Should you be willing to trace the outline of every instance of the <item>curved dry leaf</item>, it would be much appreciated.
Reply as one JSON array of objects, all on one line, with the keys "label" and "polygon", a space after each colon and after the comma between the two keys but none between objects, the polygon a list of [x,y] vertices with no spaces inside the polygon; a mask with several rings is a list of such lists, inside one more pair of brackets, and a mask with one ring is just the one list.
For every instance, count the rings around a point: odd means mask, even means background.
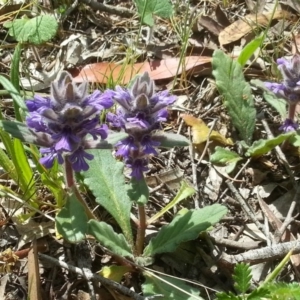
[{"label": "curved dry leaf", "polygon": [[75,81],[80,82],[85,81],[97,83],[107,83],[111,77],[113,81],[117,81],[126,84],[136,75],[147,71],[153,80],[170,79],[184,71],[195,74],[199,74],[208,69],[211,70],[211,66],[209,64],[213,58],[206,56],[187,56],[184,61],[184,68],[180,62],[180,58],[173,58],[162,60],[156,60],[149,62],[138,63],[131,65],[121,65],[114,63],[105,62],[86,65],[80,72],[71,71]]},{"label": "curved dry leaf", "polygon": [[219,41],[221,45],[225,45],[238,40],[258,27],[262,26],[266,26],[273,20],[288,19],[292,19],[293,15],[287,11],[282,10],[263,14],[251,14],[247,15],[242,19],[238,20],[227,27],[219,34]]},{"label": "curved dry leaf", "polygon": [[209,138],[210,140],[222,145],[229,146],[233,145],[233,141],[229,138],[227,138],[221,134],[216,131],[212,130],[210,134],[210,128],[208,127],[207,126],[203,120],[196,118],[191,115],[186,114],[182,114],[181,116],[187,125],[192,126],[193,143],[196,148],[199,152],[203,152],[200,150],[202,149],[201,144],[206,143],[207,139]]}]

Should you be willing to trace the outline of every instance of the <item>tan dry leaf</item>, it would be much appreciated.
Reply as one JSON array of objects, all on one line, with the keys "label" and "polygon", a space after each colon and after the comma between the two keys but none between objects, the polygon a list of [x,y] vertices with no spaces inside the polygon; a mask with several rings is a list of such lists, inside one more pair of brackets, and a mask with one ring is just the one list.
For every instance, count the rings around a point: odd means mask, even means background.
[{"label": "tan dry leaf", "polygon": [[238,40],[258,27],[263,26],[267,26],[270,22],[272,20],[288,19],[292,19],[293,15],[287,11],[282,10],[278,11],[273,12],[262,14],[251,14],[247,15],[242,19],[238,20],[227,27],[219,34],[219,41],[221,45],[225,45]]},{"label": "tan dry leaf", "polygon": [[209,137],[210,130],[207,126],[203,120],[196,118],[191,115],[186,114],[182,114],[181,116],[186,123],[188,125],[192,127],[193,143],[196,146],[197,150],[199,146],[207,141],[208,137],[211,141],[214,141],[222,145],[229,146],[233,145],[233,141],[229,138],[227,138],[216,131],[212,130],[212,131]]}]

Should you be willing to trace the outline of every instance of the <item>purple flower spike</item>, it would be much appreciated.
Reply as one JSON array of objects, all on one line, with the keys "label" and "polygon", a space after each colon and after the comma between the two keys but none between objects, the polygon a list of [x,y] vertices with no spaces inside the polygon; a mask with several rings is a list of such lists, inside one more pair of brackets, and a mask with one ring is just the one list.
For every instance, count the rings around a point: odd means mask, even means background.
[{"label": "purple flower spike", "polygon": [[44,140],[48,142],[48,148],[41,149],[41,153],[47,155],[39,160],[47,168],[51,168],[56,158],[59,164],[63,164],[65,158],[71,162],[74,171],[84,171],[88,169],[88,165],[85,160],[90,160],[94,157],[85,151],[86,140],[90,134],[94,140],[100,138],[104,140],[107,136],[108,127],[105,125],[99,126],[99,115],[103,109],[110,108],[113,104],[112,99],[102,97],[101,92],[97,90],[88,96],[88,83],[84,82],[78,85],[74,82],[71,75],[67,72],[63,71],[51,85],[51,97],[44,98],[40,96],[36,95],[33,100],[27,100],[26,103],[29,113],[26,119],[28,127],[32,129],[36,132],[44,133],[45,137]]},{"label": "purple flower spike", "polygon": [[107,120],[113,126],[121,129],[128,133],[129,137],[122,141],[117,143],[118,152],[115,154],[124,158],[127,167],[131,167],[132,171],[131,176],[139,180],[143,177],[143,172],[147,171],[148,159],[149,155],[157,155],[157,148],[160,144],[159,142],[152,140],[151,136],[156,131],[161,129],[161,122],[166,121],[168,114],[167,107],[175,102],[176,97],[169,94],[167,90],[159,92],[155,92],[155,84],[147,72],[142,75],[137,77],[132,84],[130,88],[123,88],[118,85],[114,91],[108,90],[101,95],[102,99],[113,99],[117,104],[116,114],[108,113]]},{"label": "purple flower spike", "polygon": [[282,83],[274,83],[266,82],[264,85],[278,96],[283,98],[291,104],[295,104],[300,101],[300,54],[296,54],[290,59],[280,58],[277,60],[278,68],[282,75],[283,80]]},{"label": "purple flower spike", "polygon": [[281,127],[279,127],[279,129],[286,133],[288,132],[297,130],[299,127],[299,125],[290,119],[286,119]]}]

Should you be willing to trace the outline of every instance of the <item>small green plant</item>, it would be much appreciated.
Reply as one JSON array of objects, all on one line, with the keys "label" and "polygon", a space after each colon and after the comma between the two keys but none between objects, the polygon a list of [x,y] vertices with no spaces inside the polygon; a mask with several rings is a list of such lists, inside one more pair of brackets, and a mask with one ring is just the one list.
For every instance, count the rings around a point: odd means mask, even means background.
[{"label": "small green plant", "polygon": [[225,292],[218,293],[216,296],[216,300],[259,300],[263,299],[268,300],[276,300],[291,299],[295,300],[300,299],[300,287],[298,283],[290,283],[290,284],[279,282],[274,282],[275,278],[286,264],[291,254],[290,252],[272,273],[268,277],[263,283],[251,292],[249,292],[252,277],[251,274],[251,270],[249,264],[241,263],[236,265],[234,269],[233,279],[234,281],[234,287],[236,291],[236,295],[232,292],[225,293]]}]

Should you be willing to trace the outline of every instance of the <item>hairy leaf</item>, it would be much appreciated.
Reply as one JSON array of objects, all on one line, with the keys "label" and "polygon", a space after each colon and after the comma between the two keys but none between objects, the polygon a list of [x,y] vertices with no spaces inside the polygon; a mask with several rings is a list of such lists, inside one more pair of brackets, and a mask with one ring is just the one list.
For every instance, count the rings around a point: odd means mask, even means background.
[{"label": "hairy leaf", "polygon": [[294,299],[296,300],[300,299],[300,287],[299,283],[293,282],[295,283],[275,283],[269,284],[265,287],[270,291],[271,295],[271,299],[274,300],[290,299]]},{"label": "hairy leaf", "polygon": [[216,164],[229,165],[227,164],[235,163],[241,160],[242,158],[235,152],[218,146],[215,148],[215,152],[211,155],[210,160],[211,163]]},{"label": "hairy leaf", "polygon": [[259,288],[255,290],[249,295],[248,294],[247,300],[258,300],[265,299],[263,298],[269,299],[270,293],[268,289],[264,288]]},{"label": "hairy leaf", "polygon": [[213,72],[218,90],[224,99],[224,103],[232,120],[232,123],[239,132],[242,139],[244,139],[247,144],[250,144],[255,126],[256,116],[256,112],[250,86],[245,80],[243,74],[241,65],[226,55],[220,50],[216,50],[214,53],[212,62]]},{"label": "hairy leaf", "polygon": [[278,136],[271,139],[262,140],[264,139],[262,139],[254,142],[252,146],[248,149],[245,155],[248,156],[254,157],[258,157],[267,153],[278,145],[282,143],[284,141],[290,138],[294,135],[295,135],[295,132],[289,132],[287,133],[278,135]]},{"label": "hairy leaf", "polygon": [[145,248],[143,256],[152,256],[159,253],[170,252],[175,251],[179,244],[186,241],[195,239],[201,232],[206,230],[216,223],[225,215],[227,211],[226,207],[218,204],[214,204],[197,210],[191,210],[184,214],[175,216],[171,223],[162,227],[157,236],[151,239],[147,247]]},{"label": "hairy leaf", "polygon": [[84,239],[87,232],[88,224],[87,226],[88,219],[85,213],[85,211],[82,205],[78,200],[74,194],[69,194],[67,197],[65,207],[57,214],[56,219],[56,226],[58,233],[62,235],[64,239],[72,243],[76,243]]},{"label": "hairy leaf", "polygon": [[128,188],[128,196],[130,197],[131,201],[133,201],[139,204],[139,205],[143,205],[147,203],[149,199],[149,191],[148,186],[146,182],[144,177],[140,180],[136,180],[135,178],[131,178]]},{"label": "hairy leaf", "polygon": [[5,22],[4,27],[9,28],[9,34],[15,38],[18,42],[25,43],[30,43],[38,45],[48,41],[54,37],[57,31],[58,24],[54,16],[48,15],[41,15],[31,19],[25,18],[20,19],[16,19],[12,21]]},{"label": "hairy leaf", "polygon": [[93,235],[96,239],[98,241],[112,252],[117,255],[124,257],[128,257],[133,258],[133,254],[132,256],[130,245],[127,242],[123,234],[117,234],[110,225],[104,222],[99,222],[95,220],[90,220],[88,223],[88,234]]},{"label": "hairy leaf", "polygon": [[89,170],[81,174],[85,177],[84,182],[91,190],[96,198],[96,202],[105,208],[114,218],[121,228],[128,242],[133,246],[133,240],[130,222],[130,214],[132,203],[127,194],[127,186],[126,186],[123,174],[124,164],[116,160],[112,155],[111,150],[89,150],[90,153],[94,155],[93,161],[89,163]]}]

